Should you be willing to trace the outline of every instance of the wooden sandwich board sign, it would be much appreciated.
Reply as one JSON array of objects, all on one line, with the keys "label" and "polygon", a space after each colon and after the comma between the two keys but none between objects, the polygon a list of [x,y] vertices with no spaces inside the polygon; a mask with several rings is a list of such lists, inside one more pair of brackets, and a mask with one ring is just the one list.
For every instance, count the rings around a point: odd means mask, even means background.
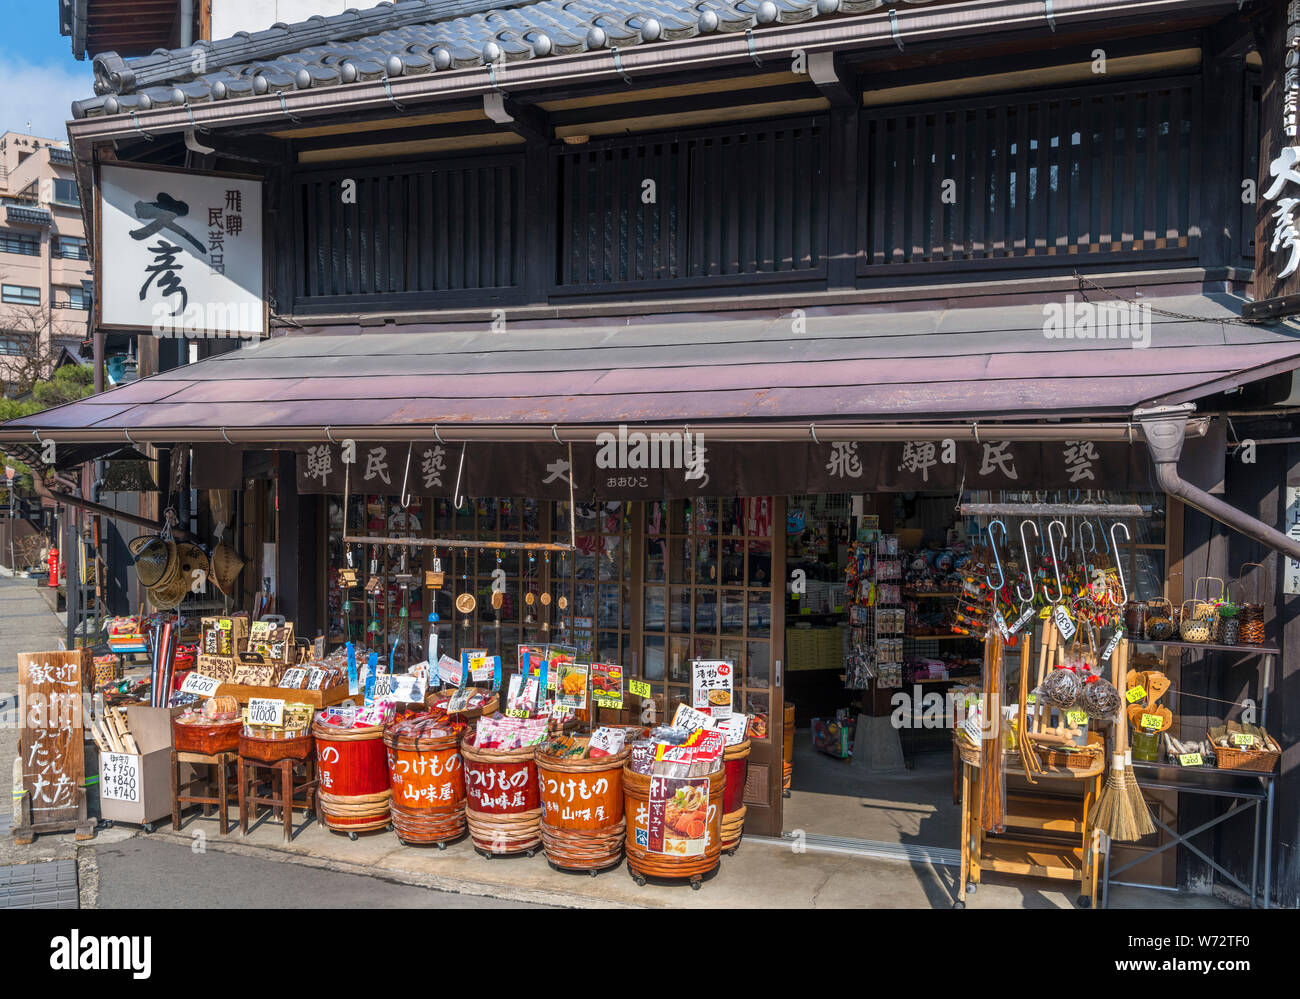
[{"label": "wooden sandwich board sign", "polygon": [[77,839],[93,839],[94,821],[88,817],[85,784],[83,697],[83,679],[88,676],[91,662],[88,648],[70,651],[18,654],[19,744],[22,795],[16,806],[13,840],[20,844],[32,843],[37,833],[75,830]]}]

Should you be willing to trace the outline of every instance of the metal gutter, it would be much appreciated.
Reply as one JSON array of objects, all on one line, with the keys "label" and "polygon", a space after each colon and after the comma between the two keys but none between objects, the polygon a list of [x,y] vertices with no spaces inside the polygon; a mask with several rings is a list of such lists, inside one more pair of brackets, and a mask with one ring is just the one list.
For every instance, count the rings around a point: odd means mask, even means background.
[{"label": "metal gutter", "polygon": [[1181,478],[1177,469],[1190,414],[1195,407],[1191,404],[1134,410],[1134,420],[1141,426],[1154,463],[1157,482],[1164,491],[1219,522],[1264,545],[1293,559],[1300,560],[1300,540],[1294,539]]},{"label": "metal gutter", "polygon": [[[204,428],[186,427],[78,428],[54,427],[37,429],[0,426],[0,442],[22,442],[165,444],[175,442],[273,445],[324,442],[420,441],[510,443],[594,443],[601,434],[618,435],[620,425],[401,425],[341,425],[326,427],[288,427]],[[719,443],[853,442],[890,442],[958,440],[1044,442],[1087,440],[1098,443],[1135,442],[1144,436],[1138,423],[982,423],[973,421],[957,423],[878,424],[816,423],[700,423],[665,425],[624,425],[645,433],[697,433]],[[1185,420],[1180,428],[1185,435],[1203,437],[1208,431],[1209,419]]]},{"label": "metal gutter", "polygon": [[[969,0],[964,4],[931,10],[906,8],[834,21],[819,19],[795,26],[767,27],[757,32],[707,35],[676,42],[645,43],[620,50],[617,64],[611,51],[597,48],[577,55],[518,60],[496,69],[494,82],[487,66],[286,92],[214,103],[200,103],[79,119],[69,124],[69,135],[81,156],[87,143],[136,139],[193,128],[264,123],[279,126],[291,117],[308,122],[346,111],[391,112],[395,102],[407,108],[439,101],[460,100],[503,91],[511,95],[530,90],[601,81],[625,86],[623,79],[669,72],[679,75],[733,65],[751,65],[755,59],[781,65],[796,47],[809,54],[847,49],[897,51],[898,47],[959,40],[965,42],[981,34],[1035,31],[1051,37],[1043,1]],[[1053,0],[1052,9],[1057,32],[1102,22],[1125,21],[1138,23],[1217,10],[1236,10],[1236,0]]]}]

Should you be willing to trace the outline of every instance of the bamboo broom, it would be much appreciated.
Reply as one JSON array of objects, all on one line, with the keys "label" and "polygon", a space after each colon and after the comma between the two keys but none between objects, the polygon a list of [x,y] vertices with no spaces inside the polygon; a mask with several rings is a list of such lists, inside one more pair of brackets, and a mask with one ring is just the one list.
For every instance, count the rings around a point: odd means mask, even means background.
[{"label": "bamboo broom", "polygon": [[[1131,748],[1128,741],[1127,715],[1121,711],[1120,718],[1125,734],[1125,792],[1129,800],[1129,809],[1133,822],[1134,840],[1156,832],[1149,807],[1145,801],[1132,766]],[[1129,648],[1129,642],[1122,642],[1117,652],[1121,657],[1122,675],[1127,675]]]},{"label": "bamboo broom", "polygon": [[[1124,711],[1120,710],[1112,721],[1111,740],[1111,766],[1104,786],[1099,794],[1092,811],[1092,825],[1112,839],[1121,839],[1118,833],[1121,799],[1126,798],[1125,783],[1124,757],[1121,748],[1121,730],[1127,721]],[[1120,690],[1119,681],[1123,675],[1121,662],[1125,658],[1122,648],[1126,643],[1121,642],[1121,647],[1114,652],[1112,660],[1112,681]]]}]

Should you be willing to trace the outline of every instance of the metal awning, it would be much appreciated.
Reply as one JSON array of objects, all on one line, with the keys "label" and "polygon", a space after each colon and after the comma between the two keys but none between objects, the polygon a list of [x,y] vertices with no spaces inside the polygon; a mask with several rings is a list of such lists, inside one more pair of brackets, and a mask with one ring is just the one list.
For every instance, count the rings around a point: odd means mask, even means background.
[{"label": "metal awning", "polygon": [[1136,407],[1190,401],[1300,368],[1300,331],[1282,324],[1245,324],[1240,319],[1240,300],[1222,294],[1142,299],[1152,305],[1148,347],[1129,339],[1048,338],[1043,304],[922,311],[902,305],[808,309],[805,316],[744,313],[522,323],[494,332],[487,318],[480,326],[423,324],[308,328],[1,425],[0,441],[134,442],[209,441],[269,445],[343,439],[475,441],[585,440],[616,426],[708,430],[713,440],[898,440],[980,436],[980,424],[1004,440],[1141,440],[1130,415]]}]

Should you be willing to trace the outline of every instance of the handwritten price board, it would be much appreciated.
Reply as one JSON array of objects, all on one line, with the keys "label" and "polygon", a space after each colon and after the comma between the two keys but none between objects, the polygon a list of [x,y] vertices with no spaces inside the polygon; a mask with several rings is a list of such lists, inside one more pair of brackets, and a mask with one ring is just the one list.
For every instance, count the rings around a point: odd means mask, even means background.
[{"label": "handwritten price board", "polygon": [[117,753],[105,753],[100,756],[100,793],[103,798],[135,803],[140,801],[140,775],[139,770],[140,756]]},{"label": "handwritten price board", "polygon": [[1182,766],[1203,766],[1203,760],[1200,753],[1193,753],[1189,754],[1183,754],[1178,757],[1179,764]]},{"label": "handwritten price board", "polygon": [[647,682],[635,680],[628,680],[628,690],[630,694],[648,699],[652,696],[651,685]]},{"label": "handwritten price board", "polygon": [[221,685],[221,681],[216,678],[190,672],[182,683],[181,692],[189,693],[206,698],[215,695],[217,688]]},{"label": "handwritten price board", "polygon": [[263,698],[251,698],[248,703],[248,724],[253,725],[277,727],[282,726],[285,701],[281,699]]}]

